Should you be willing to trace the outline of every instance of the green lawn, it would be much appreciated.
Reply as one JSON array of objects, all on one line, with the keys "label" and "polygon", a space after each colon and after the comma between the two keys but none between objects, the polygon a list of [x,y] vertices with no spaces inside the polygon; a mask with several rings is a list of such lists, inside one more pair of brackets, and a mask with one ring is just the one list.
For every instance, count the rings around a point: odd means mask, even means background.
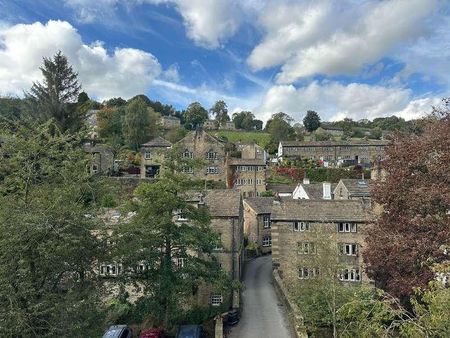
[{"label": "green lawn", "polygon": [[270,134],[260,131],[261,132],[253,131],[228,131],[225,130],[221,131],[210,131],[211,134],[220,137],[225,137],[229,141],[233,143],[239,142],[255,142],[259,145],[264,148],[266,147],[270,140]]}]

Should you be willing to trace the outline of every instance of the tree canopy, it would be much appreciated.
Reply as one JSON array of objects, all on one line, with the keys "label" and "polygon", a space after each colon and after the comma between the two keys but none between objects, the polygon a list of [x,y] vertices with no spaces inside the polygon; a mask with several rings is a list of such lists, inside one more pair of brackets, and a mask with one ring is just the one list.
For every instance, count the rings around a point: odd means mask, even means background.
[{"label": "tree canopy", "polygon": [[185,121],[185,122],[191,129],[195,129],[197,127],[202,125],[208,118],[208,113],[204,107],[198,102],[192,102],[187,108],[184,115]]},{"label": "tree canopy", "polygon": [[214,105],[210,108],[210,112],[215,118],[215,119],[220,127],[221,126],[225,124],[226,122],[230,121],[230,118],[228,114],[228,110],[227,105],[223,100],[218,100],[220,101],[216,101]]},{"label": "tree canopy", "polygon": [[309,110],[308,110],[306,115],[303,120],[303,124],[305,127],[307,131],[311,132],[319,128],[320,126],[320,122],[321,120],[317,112]]},{"label": "tree canopy", "polygon": [[55,54],[53,58],[43,58],[43,65],[40,69],[44,78],[43,83],[35,82],[26,96],[30,100],[32,117],[36,121],[44,122],[51,118],[54,118],[59,127],[63,130],[71,129],[75,130],[81,127],[82,116],[77,112],[75,104],[78,99],[78,95],[81,87],[78,81],[78,76],[69,63],[67,57],[63,55],[61,51]]}]

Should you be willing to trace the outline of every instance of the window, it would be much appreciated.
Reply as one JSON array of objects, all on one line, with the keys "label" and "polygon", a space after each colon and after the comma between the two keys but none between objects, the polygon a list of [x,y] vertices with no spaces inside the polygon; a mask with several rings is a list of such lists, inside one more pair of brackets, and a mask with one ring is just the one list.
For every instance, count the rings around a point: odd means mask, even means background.
[{"label": "window", "polygon": [[176,209],[176,213],[175,211],[177,221],[188,221],[188,219],[186,215],[184,214],[182,209],[178,209],[177,211]]},{"label": "window", "polygon": [[145,151],[144,156],[145,159],[151,159],[151,152],[147,151]]},{"label": "window", "polygon": [[216,245],[213,250],[216,251],[221,251],[223,250],[222,241],[222,234],[219,233],[218,243]]},{"label": "window", "polygon": [[147,268],[146,264],[142,263],[138,264],[136,267],[136,271],[137,273],[141,273],[146,272],[144,271],[148,269]]},{"label": "window", "polygon": [[93,166],[92,164],[92,168],[91,172],[94,173],[98,173],[98,166],[94,164]]},{"label": "window", "polygon": [[115,263],[111,264],[101,264],[100,267],[100,275],[103,276],[117,276],[121,273],[122,267],[120,264],[116,264]]},{"label": "window", "polygon": [[356,233],[357,231],[357,224],[355,223],[339,223],[338,226],[338,232],[352,232]]},{"label": "window", "polygon": [[176,267],[179,268],[184,268],[185,264],[185,258],[176,258]]},{"label": "window", "polygon": [[315,254],[316,252],[316,248],[314,243],[312,242],[299,242],[298,245],[298,254]]},{"label": "window", "polygon": [[208,160],[213,160],[217,159],[217,152],[209,151],[208,153],[207,151],[206,158]]},{"label": "window", "polygon": [[341,243],[339,245],[339,251],[341,255],[354,256],[356,256],[358,253],[358,246],[357,244],[353,244]]},{"label": "window", "polygon": [[185,166],[181,168],[181,171],[184,173],[189,173],[189,174],[193,173],[193,169],[194,168]]},{"label": "window", "polygon": [[265,229],[269,229],[271,228],[270,215],[263,215],[263,226]]},{"label": "window", "polygon": [[220,306],[222,303],[222,295],[220,294],[211,294],[211,305],[214,306]]},{"label": "window", "polygon": [[293,224],[293,230],[296,231],[310,231],[310,226],[309,222],[301,222],[295,221]]},{"label": "window", "polygon": [[209,166],[208,168],[207,166],[206,173],[209,174],[218,174],[218,167],[213,166]]},{"label": "window", "polygon": [[318,268],[312,268],[304,267],[300,267],[298,270],[298,278],[301,279],[307,279],[315,277],[319,275],[320,273],[320,269]]},{"label": "window", "polygon": [[183,153],[183,158],[187,158],[192,159],[193,157],[193,152],[189,151],[190,150],[185,150]]},{"label": "window", "polygon": [[271,245],[271,236],[269,235],[265,235],[264,237],[263,235],[262,242],[262,246],[265,247],[270,247]]},{"label": "window", "polygon": [[262,181],[263,183],[262,179],[256,179],[256,185],[262,185],[263,184]]},{"label": "window", "polygon": [[360,281],[360,272],[358,268],[353,268],[349,269],[344,269],[340,270],[338,277],[339,277],[339,280],[344,281],[351,281],[353,282]]}]

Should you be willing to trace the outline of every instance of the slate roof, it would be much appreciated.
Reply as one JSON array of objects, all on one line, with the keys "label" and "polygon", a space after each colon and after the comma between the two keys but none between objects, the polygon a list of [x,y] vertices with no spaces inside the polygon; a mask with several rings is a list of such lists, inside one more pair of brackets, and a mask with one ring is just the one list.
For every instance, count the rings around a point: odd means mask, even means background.
[{"label": "slate roof", "polygon": [[142,147],[171,147],[172,145],[172,143],[159,136],[155,138],[144,144],[142,144]]},{"label": "slate roof", "polygon": [[[315,200],[322,199],[323,197],[323,185],[322,183],[319,183],[315,184],[302,184],[303,189],[305,190],[309,198]],[[333,192],[337,185],[338,184],[331,184],[331,191]]]},{"label": "slate roof", "polygon": [[272,211],[273,201],[276,200],[272,197],[249,197],[251,198],[246,198],[244,201],[250,208],[254,210],[256,214],[264,214],[271,213]]},{"label": "slate roof", "polygon": [[356,196],[370,196],[372,185],[372,180],[352,179],[341,179],[342,182],[347,189],[349,193],[350,194]]},{"label": "slate roof", "polygon": [[262,166],[266,165],[265,161],[262,159],[251,159],[235,158],[231,158],[229,164],[232,165],[258,165]]},{"label": "slate roof", "polygon": [[273,184],[267,184],[266,189],[278,193],[293,193],[293,192],[297,186],[298,185],[293,185],[279,184],[281,185]]},{"label": "slate roof", "polygon": [[298,141],[281,141],[282,146],[286,147],[301,147],[322,146],[369,146],[367,145],[376,146],[385,146],[389,144],[389,141],[385,140],[352,140],[348,141],[312,141],[308,142]]},{"label": "slate roof", "polygon": [[208,208],[211,216],[214,217],[239,217],[242,203],[241,202],[241,196],[239,191],[230,189],[223,189],[219,190],[208,190],[204,199],[205,204]]},{"label": "slate roof", "polygon": [[334,221],[365,221],[368,219],[369,215],[361,200],[300,200],[284,199],[280,202],[275,201],[272,208],[271,220],[291,221],[295,220],[304,221],[329,222]]}]

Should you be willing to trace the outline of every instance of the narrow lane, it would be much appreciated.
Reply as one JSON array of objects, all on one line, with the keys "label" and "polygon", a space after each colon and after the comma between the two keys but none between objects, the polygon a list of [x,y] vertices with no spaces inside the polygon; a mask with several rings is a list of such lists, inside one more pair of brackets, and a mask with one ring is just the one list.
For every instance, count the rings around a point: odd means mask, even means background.
[{"label": "narrow lane", "polygon": [[293,337],[287,318],[284,307],[278,299],[275,292],[272,281],[272,267],[271,256],[262,256],[246,263],[244,277],[244,281],[245,287],[242,293],[242,313],[240,323],[231,329],[230,338],[289,338]]}]

